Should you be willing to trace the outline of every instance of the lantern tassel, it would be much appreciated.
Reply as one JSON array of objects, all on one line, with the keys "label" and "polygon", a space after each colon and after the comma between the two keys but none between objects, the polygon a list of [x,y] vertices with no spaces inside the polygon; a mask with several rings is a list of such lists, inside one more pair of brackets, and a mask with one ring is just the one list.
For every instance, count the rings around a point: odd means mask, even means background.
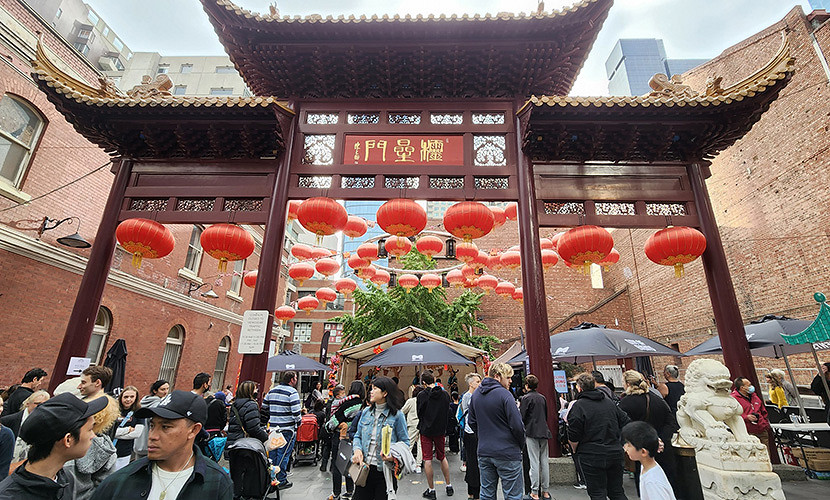
[{"label": "lantern tassel", "polygon": [[140,268],[142,261],[142,254],[139,252],[134,252],[132,258],[132,266],[137,269]]},{"label": "lantern tassel", "polygon": [[591,262],[589,261],[585,261],[582,267],[582,272],[585,274],[590,274],[590,270]]},{"label": "lantern tassel", "polygon": [[220,258],[219,262],[218,267],[219,272],[222,273],[227,272],[227,264],[228,260],[227,259],[223,257],[224,258]]},{"label": "lantern tassel", "polygon": [[684,268],[682,263],[678,263],[674,265],[675,275],[676,278],[682,278],[684,274]]}]

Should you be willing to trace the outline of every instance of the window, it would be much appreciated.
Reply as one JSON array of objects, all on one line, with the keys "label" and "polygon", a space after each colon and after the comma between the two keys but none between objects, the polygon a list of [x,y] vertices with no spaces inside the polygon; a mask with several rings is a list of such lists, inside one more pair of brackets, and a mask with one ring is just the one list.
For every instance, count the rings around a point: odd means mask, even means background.
[{"label": "window", "polygon": [[185,74],[191,73],[193,69],[193,65],[191,64],[182,64],[180,67],[180,73]]},{"label": "window", "polygon": [[220,74],[233,74],[237,72],[235,68],[232,66],[217,66],[215,69],[215,73]]},{"label": "window", "polygon": [[211,88],[210,93],[211,96],[229,96],[233,95],[233,89],[231,88],[226,88],[222,87],[220,88]]},{"label": "window", "polygon": [[202,227],[194,225],[189,243],[186,257],[185,268],[195,274],[198,274],[202,253],[202,248],[200,243],[200,239],[203,229]]},{"label": "window", "polygon": [[92,10],[88,10],[88,20],[92,23],[93,27],[95,25],[99,22],[99,18]]},{"label": "window", "polygon": [[79,29],[77,36],[80,39],[90,42],[94,39],[92,31],[87,29]]},{"label": "window", "polygon": [[109,35],[110,31],[109,27],[107,26],[105,26],[102,31],[102,35],[105,37],[107,37]]},{"label": "window", "polygon": [[330,335],[329,342],[338,344],[342,343],[342,339],[343,323],[324,323],[324,331],[329,331]]},{"label": "window", "polygon": [[62,9],[58,8],[56,14],[56,19],[60,19],[62,15]]},{"label": "window", "polygon": [[173,386],[175,385],[176,374],[184,340],[184,328],[180,325],[175,325],[168,333],[159,374],[158,378],[166,380]]},{"label": "window", "polygon": [[89,358],[92,364],[100,364],[103,352],[110,330],[112,322],[112,316],[108,309],[102,306],[99,309],[93,330],[85,357]]},{"label": "window", "polygon": [[123,71],[124,70],[124,66],[120,59],[116,57],[117,58],[113,58],[113,61],[115,66],[119,71]]},{"label": "window", "polygon": [[229,336],[224,336],[219,345],[216,363],[212,379],[211,390],[214,392],[221,390],[224,384],[224,380],[226,372],[228,360],[231,344],[231,340]]},{"label": "window", "polygon": [[241,286],[243,282],[243,277],[245,262],[245,260],[238,260],[234,261],[234,265],[233,274],[231,280],[230,291],[236,295],[240,295],[241,291]]},{"label": "window", "polygon": [[123,42],[118,38],[116,38],[118,37],[114,38],[112,42],[114,46],[119,52],[123,50],[124,46]]},{"label": "window", "polygon": [[84,43],[80,42],[77,42],[72,45],[77,49],[75,50],[77,50],[84,55],[88,54],[90,50],[89,46]]},{"label": "window", "polygon": [[185,85],[176,85],[173,90],[173,95],[185,95],[186,93],[187,86]]},{"label": "window", "polygon": [[35,108],[25,101],[9,94],[5,94],[0,101],[0,181],[4,181],[16,188],[19,187],[39,136],[42,131],[45,122]]},{"label": "window", "polygon": [[169,70],[169,67],[167,66],[159,66],[157,70],[157,74],[167,74]]},{"label": "window", "polygon": [[293,342],[310,342],[311,339],[312,323],[303,323],[305,322],[298,323],[294,322],[294,329]]}]

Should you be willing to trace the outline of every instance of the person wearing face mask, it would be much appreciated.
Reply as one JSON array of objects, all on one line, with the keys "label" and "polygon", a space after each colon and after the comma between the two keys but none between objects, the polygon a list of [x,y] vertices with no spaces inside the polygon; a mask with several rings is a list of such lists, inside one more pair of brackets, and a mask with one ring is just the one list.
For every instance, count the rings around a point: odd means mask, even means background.
[{"label": "person wearing face mask", "polygon": [[768,435],[768,431],[770,427],[767,411],[763,402],[756,392],[756,390],[749,379],[739,377],[734,380],[734,389],[731,394],[739,403],[743,410],[742,417],[749,433],[756,436],[767,448],[769,443]]}]

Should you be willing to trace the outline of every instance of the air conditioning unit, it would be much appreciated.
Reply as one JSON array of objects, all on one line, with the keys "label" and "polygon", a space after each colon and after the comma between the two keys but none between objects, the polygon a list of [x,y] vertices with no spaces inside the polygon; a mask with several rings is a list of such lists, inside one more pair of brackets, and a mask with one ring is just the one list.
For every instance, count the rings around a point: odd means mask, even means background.
[{"label": "air conditioning unit", "polygon": [[105,71],[119,71],[116,65],[116,59],[109,57],[103,56],[99,58],[98,63],[100,68]]}]

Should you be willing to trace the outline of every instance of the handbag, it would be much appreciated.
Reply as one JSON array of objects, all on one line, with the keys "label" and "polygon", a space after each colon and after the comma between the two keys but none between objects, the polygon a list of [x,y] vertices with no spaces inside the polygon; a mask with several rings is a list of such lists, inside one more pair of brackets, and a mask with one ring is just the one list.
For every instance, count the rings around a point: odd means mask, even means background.
[{"label": "handbag", "polygon": [[346,475],[349,463],[353,454],[353,448],[351,443],[344,439],[339,442],[337,453],[334,461],[334,465],[342,475]]},{"label": "handbag", "polygon": [[365,487],[368,476],[369,470],[369,466],[364,463],[360,464],[356,464],[352,463],[349,467],[348,471],[350,476],[352,477],[353,481],[356,486]]}]

